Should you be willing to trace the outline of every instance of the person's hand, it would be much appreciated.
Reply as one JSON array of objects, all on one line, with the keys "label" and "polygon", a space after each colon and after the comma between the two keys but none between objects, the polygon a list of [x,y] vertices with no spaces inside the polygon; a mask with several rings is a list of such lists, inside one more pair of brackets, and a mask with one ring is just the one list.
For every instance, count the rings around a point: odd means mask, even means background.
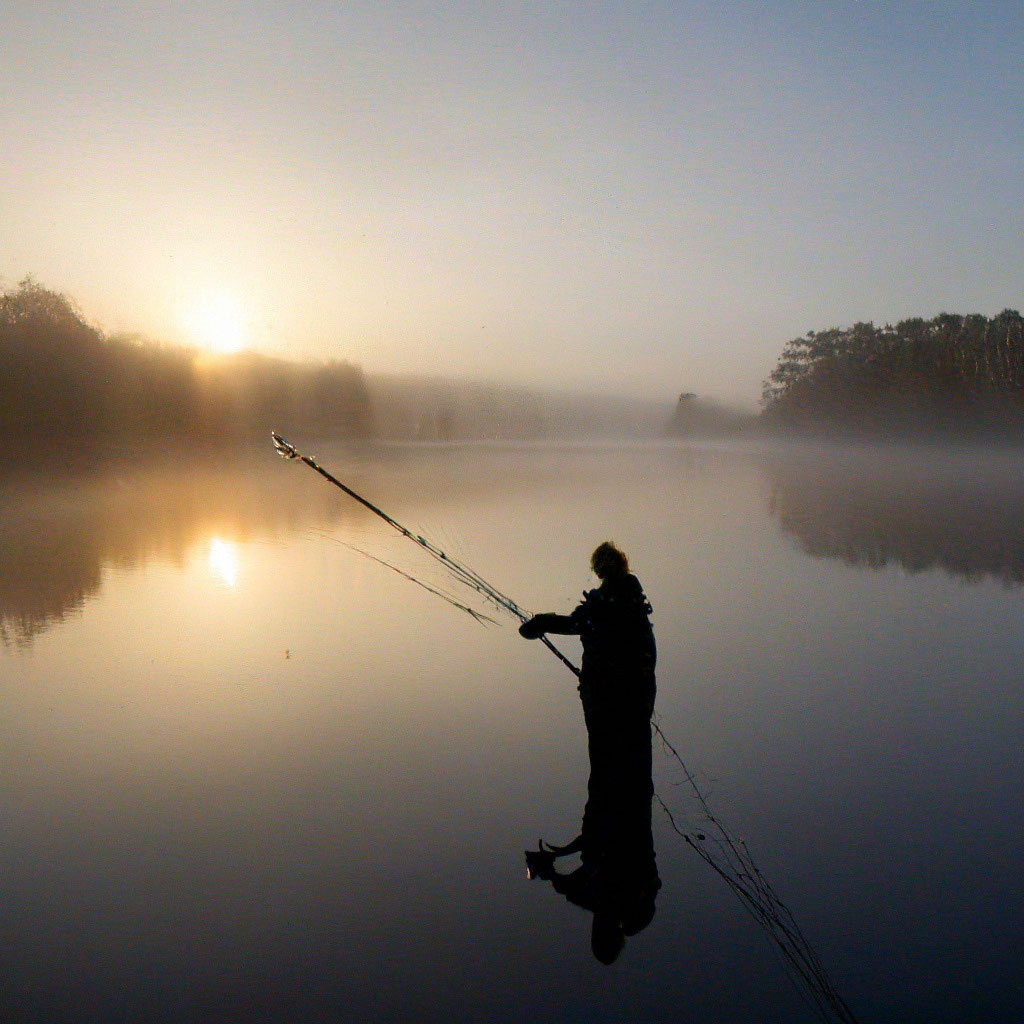
[{"label": "person's hand", "polygon": [[542,635],[543,631],[539,626],[537,621],[538,617],[536,616],[522,623],[519,628],[519,632],[522,637],[529,639],[537,639]]},{"label": "person's hand", "polygon": [[531,880],[538,878],[548,882],[554,875],[554,855],[542,850],[536,851],[525,851],[528,877]]}]

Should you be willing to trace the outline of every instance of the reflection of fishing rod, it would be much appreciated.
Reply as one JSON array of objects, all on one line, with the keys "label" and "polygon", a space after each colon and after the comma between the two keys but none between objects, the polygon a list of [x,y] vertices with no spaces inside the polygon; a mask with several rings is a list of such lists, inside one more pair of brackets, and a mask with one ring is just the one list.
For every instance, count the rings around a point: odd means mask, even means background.
[{"label": "reflection of fishing rod", "polygon": [[[823,1021],[857,1024],[853,1014],[832,984],[814,950],[799,928],[791,912],[757,866],[742,839],[736,840],[712,811],[694,776],[656,721],[651,726],[669,754],[680,766],[710,827],[708,836],[702,832],[686,833],[678,827],[670,810],[659,795],[654,795],[668,817],[671,826],[704,861],[726,882],[754,919],[763,926],[783,954],[786,963],[807,988],[797,987],[801,995],[808,999]],[[275,448],[283,458],[300,460],[424,550],[445,567],[457,581],[469,587],[521,621],[531,618],[527,612],[470,568],[452,558],[427,539],[414,533],[322,468],[313,458],[302,454],[278,434],[272,433]],[[540,640],[578,677],[581,672],[544,634]],[[427,585],[387,563],[382,563],[423,586]],[[448,600],[447,596],[427,588]]]},{"label": "reflection of fishing rod", "polygon": [[[314,458],[304,455],[277,433],[272,432],[272,438],[276,450],[283,458],[300,460],[384,521],[404,536],[415,543],[441,564],[461,583],[485,597],[499,608],[511,614],[522,622],[530,618],[530,614],[471,569],[448,555],[440,548],[422,536],[415,534],[377,506],[340,481],[317,463]],[[540,640],[578,677],[581,672],[545,635]]]}]

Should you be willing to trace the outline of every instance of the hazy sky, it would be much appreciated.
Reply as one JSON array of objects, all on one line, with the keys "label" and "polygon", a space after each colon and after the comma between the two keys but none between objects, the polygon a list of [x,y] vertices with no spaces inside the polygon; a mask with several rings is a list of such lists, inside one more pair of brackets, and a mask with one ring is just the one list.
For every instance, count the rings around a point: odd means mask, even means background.
[{"label": "hazy sky", "polygon": [[0,274],[8,285],[29,273],[76,298],[87,316],[109,330],[134,330],[167,340],[237,341],[281,355],[351,358],[369,369],[429,372],[670,396],[683,389],[753,402],[784,341],[809,329],[949,311],[994,313],[1024,303],[1024,2],[900,2],[450,3],[190,2],[0,2]]}]

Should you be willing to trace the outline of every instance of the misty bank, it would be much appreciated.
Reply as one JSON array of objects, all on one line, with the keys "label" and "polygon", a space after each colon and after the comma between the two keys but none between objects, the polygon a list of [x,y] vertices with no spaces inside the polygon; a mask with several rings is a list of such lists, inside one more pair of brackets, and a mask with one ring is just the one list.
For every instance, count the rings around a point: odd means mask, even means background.
[{"label": "misty bank", "polygon": [[685,391],[674,405],[667,400],[551,392],[514,386],[383,374],[369,375],[352,362],[298,363],[249,352],[215,355],[123,335],[108,336],[84,318],[71,299],[27,279],[0,295],[0,427],[23,446],[44,451],[64,444],[166,441],[263,443],[271,429],[303,439],[423,441],[702,438],[746,438],[796,435],[1017,442],[1024,438],[1024,320],[1015,309],[994,316],[942,314],[930,320],[912,319],[879,328],[868,322],[806,335],[787,344],[764,386],[761,414],[737,411]]},{"label": "misty bank", "polygon": [[591,436],[637,438],[659,436],[671,414],[671,402],[540,391],[511,386],[381,374],[371,376],[351,362],[298,363],[249,352],[217,356],[128,336],[109,336],[87,322],[70,299],[28,280],[0,295],[0,428],[40,448],[71,442],[182,440],[213,443],[265,441],[271,428],[300,437],[345,440],[416,440],[432,442],[485,439],[534,440]]}]

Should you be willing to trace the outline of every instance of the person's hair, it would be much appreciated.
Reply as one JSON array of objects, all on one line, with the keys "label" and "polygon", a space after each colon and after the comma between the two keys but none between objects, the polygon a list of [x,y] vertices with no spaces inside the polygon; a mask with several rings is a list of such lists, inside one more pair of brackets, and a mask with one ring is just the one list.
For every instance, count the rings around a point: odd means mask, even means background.
[{"label": "person's hair", "polygon": [[613,964],[620,954],[625,944],[625,938],[621,927],[615,917],[609,914],[596,911],[593,916],[591,935],[591,945],[592,953],[599,962],[607,966]]},{"label": "person's hair", "polygon": [[591,567],[593,571],[599,578],[604,579],[608,576],[617,573],[629,573],[629,564],[626,555],[609,540],[599,545],[594,551],[591,557]]}]

